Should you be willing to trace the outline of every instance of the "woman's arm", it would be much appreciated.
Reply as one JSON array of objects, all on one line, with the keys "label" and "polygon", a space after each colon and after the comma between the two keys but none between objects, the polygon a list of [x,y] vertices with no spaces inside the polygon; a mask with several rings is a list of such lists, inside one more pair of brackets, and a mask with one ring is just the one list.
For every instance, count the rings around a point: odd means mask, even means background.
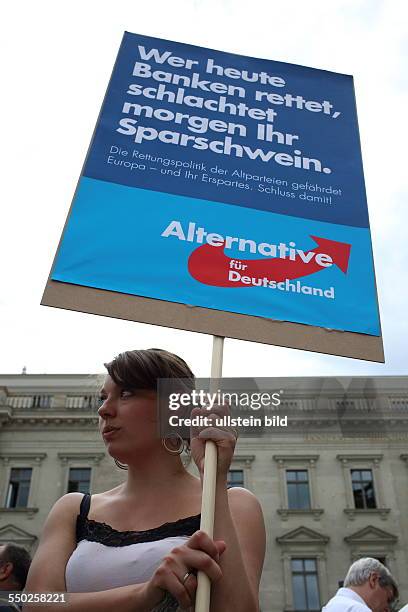
[{"label": "woman's arm", "polygon": [[214,538],[224,540],[226,544],[226,549],[220,559],[220,565],[223,575],[222,579],[213,585],[211,593],[211,611],[230,610],[237,612],[259,612],[259,586],[265,554],[265,530],[263,516],[259,502],[253,494],[243,488],[234,488],[227,490],[226,480],[218,476],[217,483],[214,534]]},{"label": "woman's arm", "polygon": [[[253,494],[243,488],[227,489],[227,475],[232,459],[236,442],[236,431],[229,427],[224,428],[211,426],[203,429],[191,428],[191,447],[194,460],[203,479],[205,447],[206,440],[213,440],[217,446],[217,474],[214,539],[226,542],[226,548],[219,560],[222,573],[222,579],[213,584],[211,592],[211,612],[217,612],[221,610],[239,612],[259,612],[258,590],[265,554],[265,530],[263,516],[259,502]],[[212,408],[210,413],[204,409],[193,409],[191,416],[206,414],[209,418],[223,416],[229,414],[229,406],[218,406]]]}]

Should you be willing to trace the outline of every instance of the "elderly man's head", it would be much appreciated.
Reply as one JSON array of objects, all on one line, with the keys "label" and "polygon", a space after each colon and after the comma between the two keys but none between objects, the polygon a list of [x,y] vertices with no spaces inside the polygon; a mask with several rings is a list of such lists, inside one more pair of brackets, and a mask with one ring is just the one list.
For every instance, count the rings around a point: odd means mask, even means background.
[{"label": "elderly man's head", "polygon": [[27,576],[31,561],[29,553],[22,547],[9,543],[11,544],[0,545],[0,591],[12,591],[23,590],[26,582]]},{"label": "elderly man's head", "polygon": [[392,604],[398,598],[398,589],[395,581],[388,569],[380,562],[376,559],[367,557],[358,560],[351,565],[344,581],[344,587],[350,588],[360,595],[370,609],[374,612],[386,612],[391,609]]}]

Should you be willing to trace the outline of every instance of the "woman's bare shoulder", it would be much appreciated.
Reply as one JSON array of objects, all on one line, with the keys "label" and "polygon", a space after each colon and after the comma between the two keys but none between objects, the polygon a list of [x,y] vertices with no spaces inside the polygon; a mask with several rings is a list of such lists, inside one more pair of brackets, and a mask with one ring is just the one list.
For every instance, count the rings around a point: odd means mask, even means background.
[{"label": "woman's bare shoulder", "polygon": [[63,514],[67,515],[78,512],[83,496],[83,494],[78,492],[72,492],[64,495],[57,500],[51,510],[51,513],[58,514]]},{"label": "woman's bare shoulder", "polygon": [[228,491],[228,501],[231,512],[234,517],[241,518],[247,518],[249,514],[253,517],[262,517],[262,511],[260,503],[256,496],[250,491],[242,487],[231,487]]},{"label": "woman's bare shoulder", "polygon": [[228,497],[230,501],[246,500],[248,503],[255,502],[259,503],[257,497],[249,490],[243,487],[234,486],[228,489]]},{"label": "woman's bare shoulder", "polygon": [[[80,505],[84,497],[84,493],[78,492],[70,492],[60,497],[55,503],[50,512],[51,517],[65,515],[66,517],[78,514],[80,510]],[[97,504],[114,498],[118,493],[119,486],[108,491],[96,494],[92,494],[92,505],[96,500]]]}]

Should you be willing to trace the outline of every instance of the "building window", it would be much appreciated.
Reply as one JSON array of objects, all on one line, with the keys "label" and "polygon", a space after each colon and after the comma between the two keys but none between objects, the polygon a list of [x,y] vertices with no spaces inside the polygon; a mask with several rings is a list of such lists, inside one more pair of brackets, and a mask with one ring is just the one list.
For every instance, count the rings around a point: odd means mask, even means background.
[{"label": "building window", "polygon": [[32,468],[12,468],[11,470],[6,502],[6,508],[18,508],[27,507],[32,473]]},{"label": "building window", "polygon": [[292,559],[291,562],[294,610],[297,612],[317,611],[321,610],[318,583],[318,576],[316,559]]},{"label": "building window", "polygon": [[68,493],[73,492],[90,493],[90,486],[91,468],[70,468],[69,472],[68,487]]},{"label": "building window", "polygon": [[318,492],[318,488],[316,478],[316,464],[320,455],[292,455],[274,455],[273,459],[277,462],[279,474],[279,490],[281,502],[277,511],[283,520],[287,520],[290,515],[303,514],[312,515],[318,521],[324,510],[319,507]]},{"label": "building window", "polygon": [[360,509],[368,509],[377,507],[374,491],[374,486],[372,470],[368,469],[363,470],[359,469],[353,469],[351,472],[352,486],[355,508]]},{"label": "building window", "polygon": [[286,470],[286,482],[287,486],[288,508],[290,509],[311,509],[309,482],[308,470]]},{"label": "building window", "polygon": [[244,485],[244,471],[241,469],[233,469],[228,471],[227,484],[228,487],[243,487]]}]

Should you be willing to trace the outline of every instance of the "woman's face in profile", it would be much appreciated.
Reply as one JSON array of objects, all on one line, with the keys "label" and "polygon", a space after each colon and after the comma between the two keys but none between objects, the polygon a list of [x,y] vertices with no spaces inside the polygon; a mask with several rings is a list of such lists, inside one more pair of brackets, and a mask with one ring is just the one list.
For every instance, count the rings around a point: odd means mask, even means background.
[{"label": "woman's face in profile", "polygon": [[146,450],[158,441],[156,407],[156,392],[148,390],[126,389],[118,386],[108,374],[100,393],[101,405],[98,411],[99,417],[99,429],[109,454],[125,464],[132,454],[137,454],[142,449]]}]

